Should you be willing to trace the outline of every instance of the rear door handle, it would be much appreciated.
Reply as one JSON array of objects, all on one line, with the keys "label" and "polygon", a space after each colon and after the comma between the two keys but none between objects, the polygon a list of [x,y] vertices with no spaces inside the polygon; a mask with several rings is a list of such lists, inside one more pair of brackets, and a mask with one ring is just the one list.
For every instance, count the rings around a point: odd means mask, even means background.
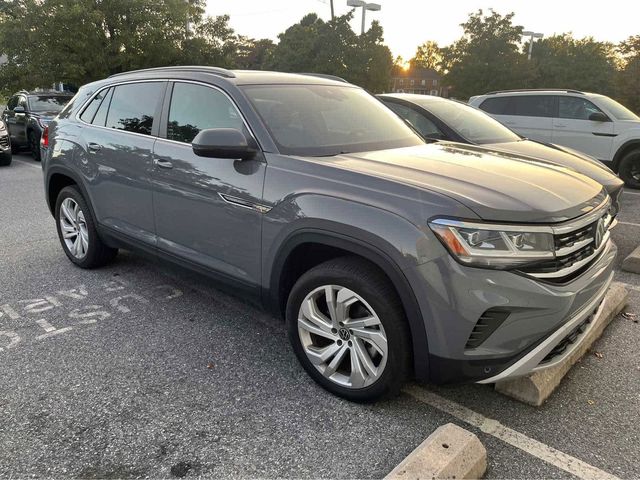
[{"label": "rear door handle", "polygon": [[88,144],[88,147],[89,151],[94,152],[98,152],[103,147],[100,144],[91,142],[91,143]]},{"label": "rear door handle", "polygon": [[554,124],[554,127],[557,128],[565,128],[568,126],[565,124]]},{"label": "rear door handle", "polygon": [[172,169],[173,167],[172,163],[166,160],[154,159],[154,164],[159,167],[162,168],[168,169]]}]

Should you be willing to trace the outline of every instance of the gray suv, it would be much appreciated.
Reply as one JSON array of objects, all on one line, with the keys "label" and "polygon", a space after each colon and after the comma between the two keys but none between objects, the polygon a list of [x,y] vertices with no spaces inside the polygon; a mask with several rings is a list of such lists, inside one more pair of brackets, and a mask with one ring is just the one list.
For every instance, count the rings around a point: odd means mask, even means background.
[{"label": "gray suv", "polygon": [[118,247],[147,252],[211,276],[283,316],[294,352],[310,376],[325,388],[350,400],[366,401],[397,392],[409,377],[439,383],[471,381],[488,383],[554,366],[579,345],[611,282],[616,251],[609,232],[615,223],[610,198],[602,186],[579,173],[475,146],[447,142],[427,145],[392,112],[360,88],[326,76],[226,70],[210,67],[169,67],[124,73],[84,86],[42,136],[42,154],[46,195],[65,254],[80,268],[99,267],[115,257]]}]

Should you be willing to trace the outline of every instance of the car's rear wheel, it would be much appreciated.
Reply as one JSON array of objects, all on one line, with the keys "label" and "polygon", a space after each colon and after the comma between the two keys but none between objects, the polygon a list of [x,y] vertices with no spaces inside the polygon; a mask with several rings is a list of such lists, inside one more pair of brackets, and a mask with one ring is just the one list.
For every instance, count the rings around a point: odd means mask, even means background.
[{"label": "car's rear wheel", "polygon": [[41,161],[40,147],[40,143],[39,139],[33,131],[30,131],[28,135],[28,140],[31,153],[33,157],[36,161]]},{"label": "car's rear wheel", "polygon": [[337,395],[353,401],[369,401],[396,394],[410,373],[411,357],[409,333],[401,303],[393,286],[382,272],[366,261],[353,257],[342,257],[320,264],[302,275],[291,290],[286,311],[289,339],[298,358],[309,375],[324,388]]},{"label": "car's rear wheel", "polygon": [[640,149],[636,149],[624,155],[620,162],[618,169],[619,176],[625,183],[628,188],[640,189]]},{"label": "car's rear wheel", "polygon": [[106,264],[116,256],[118,250],[106,246],[99,237],[94,219],[87,203],[76,186],[69,186],[62,189],[56,201],[55,215],[58,234],[64,252],[71,261],[82,268],[95,268]]}]

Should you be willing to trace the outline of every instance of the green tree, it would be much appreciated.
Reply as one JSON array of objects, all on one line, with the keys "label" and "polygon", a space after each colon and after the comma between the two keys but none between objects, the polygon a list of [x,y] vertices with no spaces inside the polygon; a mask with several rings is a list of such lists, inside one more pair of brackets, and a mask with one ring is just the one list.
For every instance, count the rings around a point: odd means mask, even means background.
[{"label": "green tree", "polygon": [[421,68],[432,69],[441,72],[443,67],[443,53],[437,42],[433,41],[427,41],[419,46],[416,51],[415,56],[409,61],[412,68],[416,67]]},{"label": "green tree", "polygon": [[262,70],[267,68],[271,61],[275,45],[273,41],[269,39],[263,39],[257,40],[245,37],[239,37],[239,42],[237,55],[235,61],[235,67],[241,69],[245,69]]},{"label": "green tree", "polygon": [[445,80],[453,88],[452,95],[458,98],[465,98],[491,90],[514,88],[520,88],[528,84],[532,74],[526,58],[520,51],[520,44],[523,27],[513,25],[513,13],[502,16],[492,10],[486,16],[481,9],[476,12],[470,15],[468,20],[461,25],[464,30],[463,36],[451,45],[442,49],[442,70],[446,73]]},{"label": "green tree", "polygon": [[373,22],[371,28],[363,35],[359,36],[354,33],[349,23],[353,16],[353,12],[337,17],[327,23],[314,14],[308,14],[298,23],[291,26],[279,36],[279,43],[274,48],[269,66],[276,70],[291,72],[321,73],[340,76],[373,92],[384,91],[388,86],[393,63],[391,52],[383,43],[382,28],[377,22]]},{"label": "green tree", "polygon": [[621,61],[620,69],[617,74],[616,83],[616,96],[619,101],[636,113],[640,115],[640,35],[630,37],[618,45],[617,52]]},{"label": "green tree", "polygon": [[[540,88],[570,88],[596,92],[606,94],[612,94],[614,89],[614,82],[616,70],[614,46],[609,43],[597,41],[590,37],[575,40],[569,33],[548,37],[538,41],[534,44],[532,58],[532,66],[535,70],[532,86]],[[527,43],[525,50],[529,48]]]},{"label": "green tree", "polygon": [[[204,16],[205,0],[165,0],[160,2],[153,0],[0,0],[0,47],[8,58],[8,63],[0,69],[0,83],[4,92],[11,92],[18,88],[28,88],[51,85],[55,80],[78,85],[121,71],[155,66],[190,63],[231,64],[236,48],[237,39],[228,25],[228,17],[211,18]],[[194,33],[187,38],[186,26],[189,18]]]}]

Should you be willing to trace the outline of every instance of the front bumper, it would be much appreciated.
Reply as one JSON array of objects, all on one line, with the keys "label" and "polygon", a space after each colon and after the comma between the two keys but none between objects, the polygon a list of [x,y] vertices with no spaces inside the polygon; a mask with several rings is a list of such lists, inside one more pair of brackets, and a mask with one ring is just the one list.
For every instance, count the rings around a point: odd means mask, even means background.
[{"label": "front bumper", "polygon": [[[411,273],[419,287],[416,295],[422,311],[428,338],[429,358],[428,379],[435,383],[479,382],[484,383],[525,375],[535,370],[550,367],[562,361],[582,340],[584,333],[575,338],[575,328],[588,329],[587,319],[599,306],[613,278],[613,265],[617,252],[616,246],[609,240],[599,256],[587,270],[567,284],[557,284],[510,272],[467,267],[457,263],[447,254],[420,265]],[[487,311],[496,308],[509,312],[508,317],[480,345],[469,348],[469,339],[481,316]],[[574,343],[569,345],[551,360],[546,358],[569,335],[574,335]]]}]

